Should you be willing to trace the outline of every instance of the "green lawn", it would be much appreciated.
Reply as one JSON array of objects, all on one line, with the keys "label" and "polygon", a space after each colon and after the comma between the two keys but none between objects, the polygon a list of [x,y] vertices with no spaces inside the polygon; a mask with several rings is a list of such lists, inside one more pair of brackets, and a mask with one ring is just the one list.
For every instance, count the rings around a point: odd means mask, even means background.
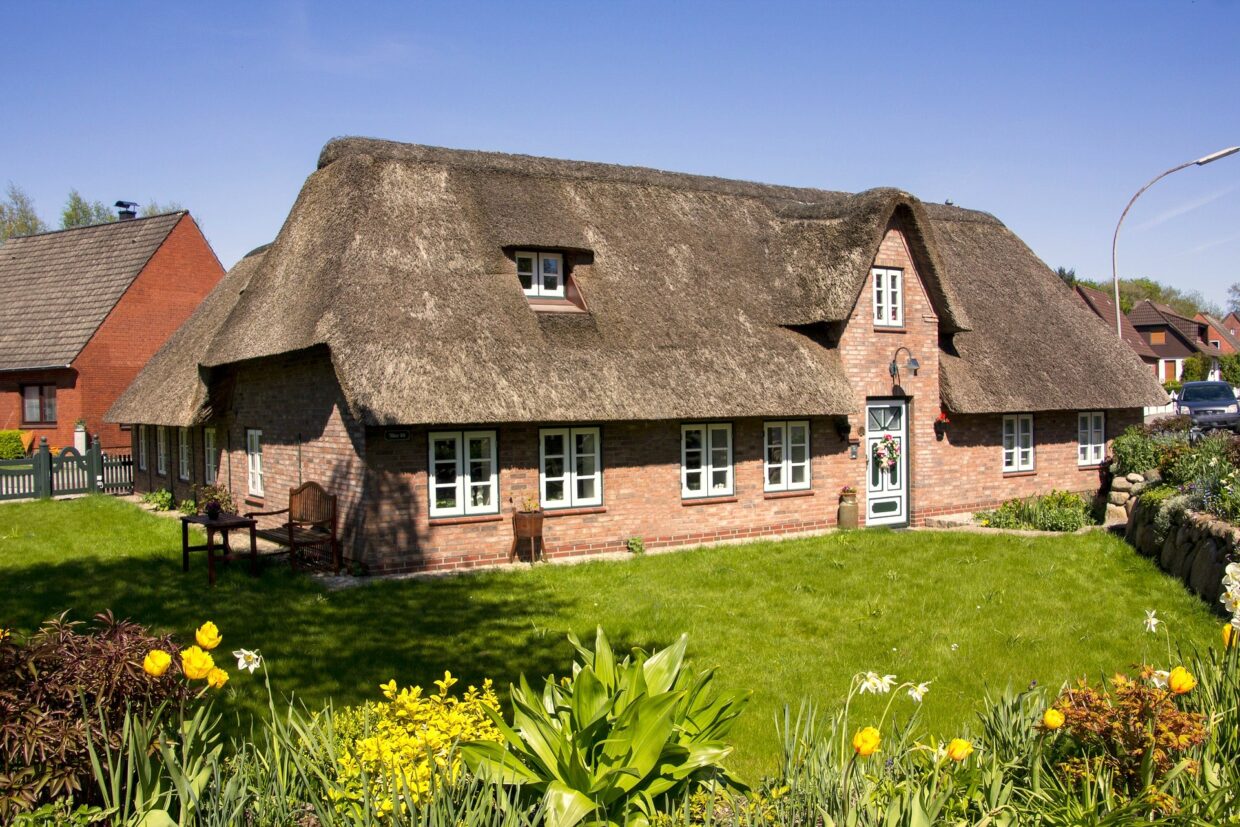
[{"label": "green lawn", "polygon": [[[532,676],[565,671],[572,652],[564,637],[571,629],[586,637],[600,623],[618,646],[662,647],[687,631],[695,664],[717,667],[724,686],[753,690],[754,698],[737,731],[737,768],[754,776],[772,768],[777,753],[773,720],[783,704],[809,698],[828,706],[840,703],[852,673],[869,669],[932,683],[923,711],[930,729],[948,735],[967,725],[984,690],[1108,674],[1147,657],[1165,663],[1166,639],[1143,632],[1144,609],[1156,609],[1181,643],[1213,644],[1218,626],[1208,608],[1120,541],[1101,533],[1050,538],[876,530],[575,565],[432,579],[392,581],[331,592],[273,562],[256,581],[241,567],[224,572],[216,589],[207,589],[204,557],[195,555],[189,575],[180,572],[179,525],[112,498],[96,497],[71,501],[0,505],[0,625],[26,631],[64,610],[81,619],[104,609],[189,638],[195,625],[210,618],[224,631],[223,652],[241,646],[263,650],[276,690],[316,701],[356,702],[375,695],[383,680],[426,684],[447,669],[473,683],[488,675],[502,685],[523,671]],[[260,704],[259,681],[234,674],[230,703],[249,709]]]}]

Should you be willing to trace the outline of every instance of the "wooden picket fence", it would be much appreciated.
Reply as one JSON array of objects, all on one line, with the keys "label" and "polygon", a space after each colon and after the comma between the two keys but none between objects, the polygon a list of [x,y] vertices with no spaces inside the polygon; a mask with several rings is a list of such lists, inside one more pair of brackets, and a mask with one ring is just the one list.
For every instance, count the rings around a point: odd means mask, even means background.
[{"label": "wooden picket fence", "polygon": [[96,437],[84,454],[70,446],[53,455],[44,437],[31,457],[14,460],[0,460],[0,500],[29,499],[92,493],[127,494],[133,491],[133,458],[127,453],[104,453]]}]

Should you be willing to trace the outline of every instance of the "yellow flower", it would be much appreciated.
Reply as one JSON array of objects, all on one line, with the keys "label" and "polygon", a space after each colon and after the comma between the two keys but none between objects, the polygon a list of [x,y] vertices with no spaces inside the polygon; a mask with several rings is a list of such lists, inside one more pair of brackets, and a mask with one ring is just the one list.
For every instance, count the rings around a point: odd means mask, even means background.
[{"label": "yellow flower", "polygon": [[208,672],[206,679],[209,686],[214,689],[220,689],[228,682],[229,678],[228,674],[218,667],[214,667]]},{"label": "yellow flower", "polygon": [[1229,622],[1223,625],[1222,630],[1222,638],[1225,649],[1235,645],[1240,641],[1240,631]]},{"label": "yellow flower", "polygon": [[163,676],[169,667],[171,661],[171,657],[166,651],[155,649],[147,654],[143,662],[143,668],[146,673],[153,677],[159,677]]},{"label": "yellow flower", "polygon": [[197,646],[191,646],[181,652],[182,669],[186,677],[192,680],[206,679],[211,671],[215,666],[212,656]]},{"label": "yellow flower", "polygon": [[207,621],[196,630],[195,639],[198,645],[205,650],[211,650],[217,647],[221,643],[222,638],[216,625],[212,621]]},{"label": "yellow flower", "polygon": [[1042,720],[1043,727],[1050,732],[1061,728],[1065,722],[1065,716],[1061,711],[1052,707],[1047,709],[1044,714]]},{"label": "yellow flower", "polygon": [[946,753],[949,758],[954,761],[961,762],[965,760],[973,753],[974,749],[973,745],[967,740],[960,738],[954,738],[948,745]]},{"label": "yellow flower", "polygon": [[873,727],[865,727],[857,732],[852,740],[852,745],[857,755],[864,757],[868,757],[878,750],[881,742],[881,737],[879,731]]},{"label": "yellow flower", "polygon": [[446,695],[448,690],[459,681],[451,675],[450,671],[445,671],[443,680],[434,681],[434,684],[440,689],[440,695]]},{"label": "yellow flower", "polygon": [[1176,666],[1170,673],[1168,677],[1168,686],[1174,694],[1179,695],[1185,694],[1192,691],[1198,683],[1193,675],[1181,666]]}]

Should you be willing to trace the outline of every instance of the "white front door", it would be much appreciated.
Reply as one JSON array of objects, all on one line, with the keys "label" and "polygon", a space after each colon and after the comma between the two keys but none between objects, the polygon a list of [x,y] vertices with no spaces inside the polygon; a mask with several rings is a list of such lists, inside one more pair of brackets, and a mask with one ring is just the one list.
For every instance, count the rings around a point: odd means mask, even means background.
[{"label": "white front door", "polygon": [[866,408],[865,444],[867,464],[866,524],[871,526],[896,524],[903,525],[908,523],[908,509],[907,402],[903,400],[868,401]]}]

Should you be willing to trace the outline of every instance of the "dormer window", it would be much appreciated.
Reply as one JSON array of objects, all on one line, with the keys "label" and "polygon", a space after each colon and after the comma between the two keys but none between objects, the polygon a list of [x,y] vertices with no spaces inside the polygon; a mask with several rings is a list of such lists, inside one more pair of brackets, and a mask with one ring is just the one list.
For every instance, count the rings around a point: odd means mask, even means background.
[{"label": "dormer window", "polygon": [[873,289],[873,321],[875,326],[899,328],[903,326],[902,270],[895,268],[874,267],[872,271]]},{"label": "dormer window", "polygon": [[537,252],[515,252],[517,272],[524,293],[527,297],[542,299],[565,299],[565,277],[563,256],[559,253]]}]

